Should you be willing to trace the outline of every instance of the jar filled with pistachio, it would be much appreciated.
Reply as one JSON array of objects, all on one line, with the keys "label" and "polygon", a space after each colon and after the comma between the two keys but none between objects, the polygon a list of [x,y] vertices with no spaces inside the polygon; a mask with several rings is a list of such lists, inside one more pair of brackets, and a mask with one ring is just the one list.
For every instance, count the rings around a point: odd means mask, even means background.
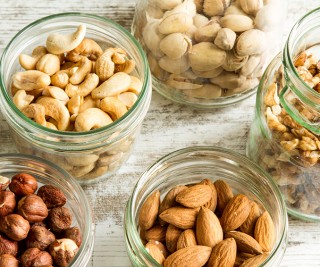
[{"label": "jar filled with pistachio", "polygon": [[150,67],[153,77],[153,87],[162,95],[176,102],[200,108],[211,108],[229,105],[244,99],[255,92],[265,68],[271,59],[279,52],[282,36],[282,29],[285,12],[286,1],[267,0],[138,0],[136,6],[136,11],[132,28],[133,33],[143,46],[147,54]]},{"label": "jar filled with pistachio", "polygon": [[319,48],[320,40],[319,36],[320,30],[320,9],[316,9],[302,18],[293,28],[282,53],[275,58],[267,69],[258,89],[255,120],[252,126],[247,146],[247,153],[250,158],[256,161],[271,174],[278,184],[285,198],[288,210],[291,214],[300,218],[320,221],[320,119],[320,89],[320,57]]}]

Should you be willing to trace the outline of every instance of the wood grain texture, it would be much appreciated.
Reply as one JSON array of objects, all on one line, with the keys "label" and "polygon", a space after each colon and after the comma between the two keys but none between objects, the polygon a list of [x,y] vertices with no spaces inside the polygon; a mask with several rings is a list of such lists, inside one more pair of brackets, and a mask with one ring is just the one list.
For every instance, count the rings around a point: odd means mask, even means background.
[{"label": "wood grain texture", "polygon": [[[126,202],[138,178],[150,164],[166,154],[174,150],[193,145],[216,145],[244,153],[246,141],[250,125],[254,115],[255,96],[253,96],[243,102],[227,108],[210,111],[199,111],[175,104],[154,93],[150,109],[143,124],[142,131],[134,150],[133,154],[117,175],[108,180],[97,185],[92,185],[84,187],[94,209],[96,226],[96,238],[94,252],[89,266],[99,267],[110,266],[118,267],[130,265],[126,252],[123,236],[123,213]],[[134,0],[93,0],[89,1],[71,0],[48,0],[44,1],[28,0],[10,1],[0,0],[0,54],[5,46],[18,31],[36,19],[59,12],[85,12],[107,17],[116,21],[129,30],[134,12]],[[320,224],[303,222],[290,218],[290,227],[288,247],[281,266],[285,267],[300,266],[320,266]],[[298,18],[319,5],[320,1],[308,0],[290,0],[288,4],[289,15],[286,21],[286,35]],[[15,152],[7,125],[0,114],[0,153]]]}]

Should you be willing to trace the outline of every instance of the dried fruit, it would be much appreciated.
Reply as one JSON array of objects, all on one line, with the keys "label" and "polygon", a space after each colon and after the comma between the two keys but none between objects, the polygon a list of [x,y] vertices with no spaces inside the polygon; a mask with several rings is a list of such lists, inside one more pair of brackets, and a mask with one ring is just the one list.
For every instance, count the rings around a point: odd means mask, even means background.
[{"label": "dried fruit", "polygon": [[31,223],[40,222],[44,220],[48,215],[48,211],[47,207],[41,198],[36,195],[28,195],[24,197],[18,202],[17,208],[18,214],[19,214]]},{"label": "dried fruit", "polygon": [[240,227],[247,218],[249,214],[251,209],[249,200],[246,196],[242,194],[238,194],[229,201],[223,212],[220,220],[221,224],[222,227],[225,232],[237,229],[239,227]]},{"label": "dried fruit", "polygon": [[261,247],[263,252],[270,252],[272,249],[274,245],[275,239],[275,227],[272,219],[270,215],[266,210],[258,219],[255,226],[254,235],[255,239],[257,240]]},{"label": "dried fruit", "polygon": [[195,226],[196,218],[199,208],[194,208],[194,209],[177,206],[178,207],[173,207],[166,210],[159,215],[160,219],[177,227],[183,229],[187,229],[192,228]]},{"label": "dried fruit", "polygon": [[148,197],[142,206],[140,211],[139,218],[139,224],[142,229],[147,230],[151,228],[154,224],[157,218],[160,204],[160,193],[159,191],[155,191]]},{"label": "dried fruit", "polygon": [[33,194],[36,190],[38,185],[36,180],[32,175],[24,173],[20,173],[13,176],[10,184],[9,185],[9,189],[18,197],[22,197],[26,195]]}]

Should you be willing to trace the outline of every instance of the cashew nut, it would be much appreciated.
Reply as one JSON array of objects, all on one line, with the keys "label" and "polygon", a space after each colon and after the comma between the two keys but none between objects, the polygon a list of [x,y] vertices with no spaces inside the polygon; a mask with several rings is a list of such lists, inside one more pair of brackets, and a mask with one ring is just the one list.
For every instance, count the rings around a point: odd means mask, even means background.
[{"label": "cashew nut", "polygon": [[101,48],[94,40],[90,39],[84,38],[80,44],[74,49],[66,54],[66,59],[73,62],[77,62],[82,59],[81,58],[83,55],[91,60],[96,61],[98,58],[102,53],[103,52]]},{"label": "cashew nut", "polygon": [[75,130],[79,132],[86,131],[87,131],[105,126],[113,122],[109,115],[100,109],[96,108],[89,108],[82,112],[78,115],[75,121]]},{"label": "cashew nut", "polygon": [[83,96],[77,95],[73,95],[75,96],[72,96],[68,102],[67,106],[70,113],[75,114],[77,114],[79,111],[79,109],[84,100],[83,101]]},{"label": "cashew nut", "polygon": [[126,60],[125,58],[126,54],[115,52],[112,57],[112,61],[116,64],[124,64]]},{"label": "cashew nut", "polygon": [[131,81],[127,89],[128,92],[132,92],[136,94],[136,95],[140,94],[140,93],[142,89],[143,85],[140,79],[134,76],[130,76]]},{"label": "cashew nut", "polygon": [[14,87],[21,90],[30,91],[36,89],[40,89],[45,87],[49,85],[51,81],[50,76],[42,72],[35,70],[27,70],[27,71],[15,73],[12,78]]},{"label": "cashew nut", "polygon": [[56,73],[56,72],[60,70],[60,60],[58,56],[51,54],[46,54],[40,58],[36,65],[36,69],[47,74],[51,76],[52,75]]},{"label": "cashew nut", "polygon": [[45,115],[50,117],[57,121],[57,126],[58,130],[65,131],[67,128],[69,124],[70,119],[70,115],[68,110],[64,104],[60,101],[56,99],[49,97],[42,97],[40,100],[38,97],[37,103],[41,105],[45,108]]},{"label": "cashew nut", "polygon": [[35,120],[35,122],[36,122],[44,126],[45,126],[46,122],[45,115],[45,107],[39,104],[31,104],[21,111],[23,112],[23,114],[27,116],[27,117]]},{"label": "cashew nut", "polygon": [[96,74],[92,73],[88,73],[84,81],[79,85],[76,85],[68,84],[65,89],[65,93],[70,97],[72,97],[76,95],[83,96],[83,97],[88,95],[98,86],[99,82],[99,78]]},{"label": "cashew nut", "polygon": [[126,105],[127,108],[131,108],[133,106],[137,99],[138,98],[136,94],[132,92],[126,92],[119,94],[118,97],[119,100]]},{"label": "cashew nut", "polygon": [[34,97],[35,96],[29,95],[27,95],[25,90],[18,90],[14,96],[13,99],[14,104],[16,105],[19,110],[23,110],[25,108],[33,101]]},{"label": "cashew nut", "polygon": [[20,54],[19,58],[19,62],[22,67],[27,70],[34,70],[36,69],[36,65],[40,58],[46,54],[47,53],[47,49],[43,46],[37,46],[33,51],[31,56],[24,54]]},{"label": "cashew nut", "polygon": [[130,85],[131,81],[131,77],[127,74],[123,72],[120,72],[116,73],[98,87],[93,90],[91,94],[92,94],[92,98],[96,99],[99,98],[101,99],[108,96],[114,96],[119,94],[128,90],[128,88]]},{"label": "cashew nut", "polygon": [[222,91],[220,87],[216,85],[210,84],[205,84],[199,89],[189,90],[185,90],[184,93],[185,94],[191,97],[199,98],[204,99],[214,99],[220,97],[221,97]]},{"label": "cashew nut", "polygon": [[48,95],[46,96],[50,96],[60,101],[64,104],[65,104],[69,101],[69,97],[68,96],[64,90],[58,87],[54,86],[48,86],[44,91],[48,92]]},{"label": "cashew nut", "polygon": [[92,62],[86,57],[82,57],[80,61],[74,66],[78,67],[78,69],[72,74],[69,80],[72,84],[76,85],[81,83],[83,81],[87,74],[91,72],[92,66]]},{"label": "cashew nut", "polygon": [[82,167],[77,166],[70,170],[69,169],[69,173],[73,176],[77,178],[85,175],[86,174],[87,174],[93,170],[95,166],[95,163],[91,163],[91,164],[84,166],[80,166]]},{"label": "cashew nut", "polygon": [[31,95],[34,96],[34,100],[35,99],[42,95],[44,89],[42,88],[38,89],[36,89],[26,92],[29,94],[27,95]]},{"label": "cashew nut", "polygon": [[85,97],[83,102],[80,107],[78,112],[80,113],[86,110],[86,109],[93,108],[99,108],[100,104],[100,99],[93,99],[91,95],[87,95],[89,96]]},{"label": "cashew nut", "polygon": [[106,97],[102,99],[100,103],[100,109],[101,109],[109,114],[114,121],[118,119],[124,115],[127,111],[126,105],[117,98],[115,97]]},{"label": "cashew nut", "polygon": [[75,155],[73,156],[71,155],[67,157],[66,158],[67,163],[74,166],[86,166],[95,163],[99,158],[99,156],[94,154],[87,154],[89,155],[79,156]]},{"label": "cashew nut", "polygon": [[46,46],[48,51],[53,54],[59,54],[63,53],[68,52],[74,49],[81,43],[85,36],[86,30],[86,26],[82,24],[81,24],[74,33],[63,35],[58,33],[54,33],[49,35],[46,41]]},{"label": "cashew nut", "polygon": [[95,69],[96,73],[99,77],[100,81],[105,81],[109,78],[114,74],[115,66],[115,64],[112,58],[115,54],[116,53],[126,55],[126,52],[120,48],[107,48],[103,53],[97,60],[96,62]]},{"label": "cashew nut", "polygon": [[133,60],[127,60],[122,64],[116,64],[115,67],[115,72],[124,72],[128,74],[132,72],[134,70],[135,66],[135,61]]},{"label": "cashew nut", "polygon": [[62,88],[65,88],[67,85],[69,81],[69,77],[68,74],[62,71],[58,71],[58,72],[51,76],[51,83],[54,87],[55,86]]}]

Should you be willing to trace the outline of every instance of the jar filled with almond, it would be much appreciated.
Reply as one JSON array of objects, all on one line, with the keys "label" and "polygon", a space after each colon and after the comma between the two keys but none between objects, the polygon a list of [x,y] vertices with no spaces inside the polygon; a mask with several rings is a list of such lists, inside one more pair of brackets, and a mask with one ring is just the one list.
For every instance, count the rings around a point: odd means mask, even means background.
[{"label": "jar filled with almond", "polygon": [[72,174],[81,183],[96,182],[108,177],[121,167],[131,154],[133,146],[150,103],[151,97],[151,78],[147,60],[141,47],[128,31],[112,21],[98,16],[76,13],[63,13],[44,18],[33,23],[19,32],[8,45],[3,54],[0,67],[0,100],[2,112],[12,131],[12,136],[20,152],[39,156],[51,160]]},{"label": "jar filled with almond", "polygon": [[285,198],[289,213],[299,218],[320,221],[320,129],[320,96],[319,92],[320,84],[320,49],[319,27],[320,9],[316,9],[303,17],[292,29],[282,53],[275,58],[266,71],[259,87],[256,104],[256,116],[252,125],[247,145],[247,155],[272,175],[279,186]]},{"label": "jar filled with almond", "polygon": [[153,77],[153,87],[162,95],[176,102],[199,108],[212,108],[230,105],[240,101],[255,93],[261,77],[267,65],[274,56],[280,51],[286,7],[286,0],[279,1],[275,0],[137,0],[135,16],[132,26],[132,32],[143,46],[147,54],[150,67]]},{"label": "jar filled with almond", "polygon": [[279,266],[286,248],[287,236],[287,218],[285,205],[276,184],[255,164],[242,155],[216,147],[193,147],[174,152],[159,160],[144,173],[136,185],[128,202],[125,214],[125,234],[128,254],[133,266],[163,266],[167,267],[176,266],[182,267],[197,266],[243,266]]}]

